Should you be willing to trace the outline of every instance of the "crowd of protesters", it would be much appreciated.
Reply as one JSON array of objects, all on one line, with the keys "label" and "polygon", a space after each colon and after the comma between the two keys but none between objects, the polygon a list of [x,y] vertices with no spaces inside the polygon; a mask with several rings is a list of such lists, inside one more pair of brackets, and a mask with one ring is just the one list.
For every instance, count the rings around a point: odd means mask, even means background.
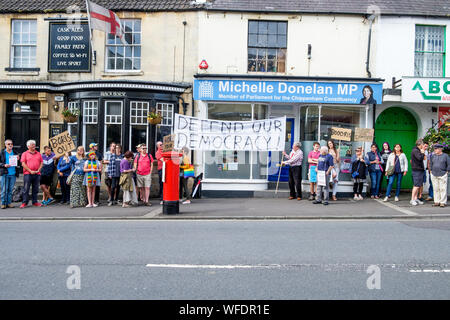
[{"label": "crowd of protesters", "polygon": [[[364,185],[370,180],[367,191],[372,199],[380,199],[382,195],[381,185],[383,176],[386,180],[387,188],[383,199],[384,203],[390,200],[395,181],[395,201],[399,201],[400,190],[403,177],[407,174],[410,167],[412,172],[413,186],[410,203],[413,206],[422,205],[426,201],[433,201],[433,206],[445,207],[447,202],[447,181],[450,168],[450,157],[443,150],[444,145],[436,144],[431,147],[420,138],[411,153],[410,160],[410,166],[408,160],[400,144],[395,144],[392,151],[388,142],[384,142],[381,151],[374,142],[371,146],[370,151],[365,154],[363,147],[357,147],[351,158],[350,171],[353,183],[353,200],[359,201],[364,199],[363,193]],[[334,141],[328,141],[326,146],[321,146],[319,142],[313,142],[313,149],[309,153],[307,158],[308,168],[308,178],[310,186],[309,200],[316,204],[328,205],[330,189],[332,194],[332,200],[337,201],[336,192],[339,181],[340,167],[340,148],[336,149]],[[289,156],[283,151],[283,157],[289,160],[282,161],[282,165],[289,165],[289,185],[290,193],[289,200],[296,199],[301,200],[302,190],[301,186],[303,154],[300,142],[295,142]],[[428,179],[429,183],[428,199],[423,199],[423,188]],[[322,183],[318,184],[319,176],[324,179]]]},{"label": "crowd of protesters", "polygon": [[[100,154],[96,143],[91,143],[87,152],[83,146],[79,146],[73,155],[69,152],[57,157],[50,147],[44,145],[42,155],[36,148],[36,143],[33,139],[26,142],[27,150],[20,155],[14,153],[12,140],[7,139],[5,143],[5,149],[0,152],[1,200],[1,209],[13,208],[12,199],[14,187],[21,167],[23,171],[22,203],[19,208],[28,207],[31,188],[31,205],[37,207],[46,206],[56,201],[51,193],[51,186],[57,183],[61,191],[61,197],[60,204],[69,204],[71,208],[81,207],[92,208],[97,207],[100,202],[100,188],[103,178],[108,194],[107,206],[120,205],[125,208],[138,205],[151,206],[150,195],[154,157],[148,152],[146,144],[139,144],[136,148],[136,153],[129,151],[123,153],[121,144],[111,143],[108,150],[104,155]],[[183,155],[180,159],[180,193],[185,195],[184,204],[189,204],[191,200],[194,172],[188,156],[189,150],[184,150]],[[162,171],[163,164],[162,149],[162,142],[157,142],[156,158],[158,163],[159,189],[159,201],[163,205],[163,194]],[[42,201],[38,201],[39,187],[43,196]]]}]

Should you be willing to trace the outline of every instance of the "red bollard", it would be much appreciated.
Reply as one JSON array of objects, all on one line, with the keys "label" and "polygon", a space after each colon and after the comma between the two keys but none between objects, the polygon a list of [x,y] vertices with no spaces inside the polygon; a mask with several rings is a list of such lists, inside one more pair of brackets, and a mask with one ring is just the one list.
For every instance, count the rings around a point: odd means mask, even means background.
[{"label": "red bollard", "polygon": [[163,172],[163,214],[179,214],[179,177],[180,167],[179,169],[181,153],[173,151],[161,153],[164,161]]}]

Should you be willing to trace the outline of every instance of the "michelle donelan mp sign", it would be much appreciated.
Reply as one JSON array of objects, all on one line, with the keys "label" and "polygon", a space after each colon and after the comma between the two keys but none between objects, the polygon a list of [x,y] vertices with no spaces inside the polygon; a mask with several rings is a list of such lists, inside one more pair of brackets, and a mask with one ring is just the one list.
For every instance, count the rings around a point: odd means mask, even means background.
[{"label": "michelle donelan mp sign", "polygon": [[302,82],[280,81],[257,81],[235,80],[197,80],[194,80],[194,100],[201,100],[230,101],[249,101],[272,102],[297,103],[316,103],[339,104],[382,104],[382,83],[376,83],[326,82]]},{"label": "michelle donelan mp sign", "polygon": [[286,117],[277,118],[253,121],[223,121],[207,119],[202,119],[186,116],[179,114],[175,114],[174,130],[175,136],[174,149],[180,149],[186,146],[192,150],[225,150],[248,151],[280,151],[284,150],[286,125]]}]

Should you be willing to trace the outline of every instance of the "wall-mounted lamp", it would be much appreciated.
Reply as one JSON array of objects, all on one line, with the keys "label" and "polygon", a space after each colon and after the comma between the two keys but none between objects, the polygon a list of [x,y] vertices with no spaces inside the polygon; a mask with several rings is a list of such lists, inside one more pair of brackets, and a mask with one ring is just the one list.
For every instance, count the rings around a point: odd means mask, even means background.
[{"label": "wall-mounted lamp", "polygon": [[58,112],[60,108],[58,104],[54,104],[56,105],[53,105],[53,110],[56,112]]},{"label": "wall-mounted lamp", "polygon": [[21,104],[19,102],[15,102],[13,106],[14,112],[21,112]]}]

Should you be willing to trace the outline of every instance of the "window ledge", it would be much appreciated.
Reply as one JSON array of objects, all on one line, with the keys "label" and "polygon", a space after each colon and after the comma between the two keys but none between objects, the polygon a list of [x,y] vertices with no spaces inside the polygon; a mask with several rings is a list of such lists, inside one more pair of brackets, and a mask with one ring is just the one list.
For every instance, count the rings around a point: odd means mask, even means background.
[{"label": "window ledge", "polygon": [[38,76],[40,71],[40,68],[13,68],[7,67],[6,69],[5,67],[6,75],[11,76]]},{"label": "window ledge", "polygon": [[252,75],[287,75],[287,73],[285,72],[261,72],[247,71],[247,74]]},{"label": "window ledge", "polygon": [[144,72],[141,70],[137,70],[139,71],[126,71],[122,72],[118,71],[106,71],[101,73],[102,76],[140,76],[144,75]]}]

